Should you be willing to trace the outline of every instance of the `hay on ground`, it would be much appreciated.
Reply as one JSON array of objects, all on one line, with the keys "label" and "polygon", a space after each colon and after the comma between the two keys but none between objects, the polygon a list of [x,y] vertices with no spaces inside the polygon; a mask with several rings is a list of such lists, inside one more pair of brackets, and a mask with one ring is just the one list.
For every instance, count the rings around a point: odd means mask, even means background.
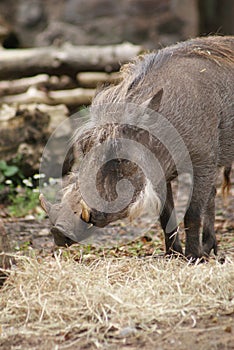
[{"label": "hay on ground", "polygon": [[229,259],[222,265],[214,260],[206,264],[192,265],[180,260],[170,260],[148,258],[144,259],[134,258],[98,258],[88,263],[75,261],[71,256],[65,257],[56,252],[55,257],[47,257],[43,260],[36,257],[17,256],[17,267],[11,272],[7,281],[0,292],[0,321],[3,337],[14,334],[59,336],[69,334],[71,339],[86,339],[95,344],[111,339],[144,333],[161,332],[166,329],[176,327],[183,327],[187,329],[195,326],[198,319],[205,316],[217,317],[218,314],[228,314],[234,311],[234,293],[233,289],[234,273],[234,263]]}]

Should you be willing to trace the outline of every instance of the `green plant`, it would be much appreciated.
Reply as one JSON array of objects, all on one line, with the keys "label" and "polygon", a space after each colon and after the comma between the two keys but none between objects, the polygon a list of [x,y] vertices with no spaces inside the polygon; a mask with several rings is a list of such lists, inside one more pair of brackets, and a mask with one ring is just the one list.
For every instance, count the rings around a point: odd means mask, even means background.
[{"label": "green plant", "polygon": [[18,160],[15,159],[14,165],[9,165],[4,161],[0,161],[0,171],[2,175],[0,179],[0,196],[2,193],[2,198],[7,206],[10,216],[22,217],[28,214],[36,214],[37,219],[42,219],[45,215],[43,210],[40,211],[38,206],[39,202],[38,198],[39,196],[39,179],[45,176],[44,174],[34,174],[32,178],[24,178],[23,174],[20,169],[16,164]]},{"label": "green plant", "polygon": [[19,171],[19,168],[15,165],[11,165],[7,164],[5,160],[0,160],[0,184],[3,184],[6,180],[7,179],[11,178],[16,175]]},{"label": "green plant", "polygon": [[38,191],[34,189],[28,187],[24,187],[18,186],[16,190],[17,191],[13,191],[9,194],[9,198],[11,202],[12,203],[8,206],[9,214],[12,216],[19,217],[24,216],[33,212],[33,211],[38,204]]},{"label": "green plant", "polygon": [[18,251],[27,252],[29,249],[31,245],[31,242],[30,241],[26,241],[24,242],[19,245],[15,246],[15,250]]}]

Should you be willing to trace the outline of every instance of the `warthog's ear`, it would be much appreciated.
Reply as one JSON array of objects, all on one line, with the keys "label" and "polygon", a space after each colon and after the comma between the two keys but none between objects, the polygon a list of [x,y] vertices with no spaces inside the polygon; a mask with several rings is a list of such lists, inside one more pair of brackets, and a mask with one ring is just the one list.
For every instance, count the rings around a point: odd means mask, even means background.
[{"label": "warthog's ear", "polygon": [[158,111],[160,107],[161,101],[163,94],[163,88],[161,88],[153,97],[149,99],[145,102],[142,105],[147,108],[152,109],[154,111],[158,112]]}]

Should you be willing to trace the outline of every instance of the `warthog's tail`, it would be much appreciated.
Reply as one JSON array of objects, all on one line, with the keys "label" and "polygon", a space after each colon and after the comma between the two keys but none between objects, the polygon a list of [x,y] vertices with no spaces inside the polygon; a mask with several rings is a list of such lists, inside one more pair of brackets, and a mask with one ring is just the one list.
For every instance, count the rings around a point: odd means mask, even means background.
[{"label": "warthog's tail", "polygon": [[231,183],[230,176],[232,168],[231,166],[227,166],[229,167],[225,167],[223,173],[223,177],[222,190],[222,194],[224,198],[228,195],[231,187]]}]

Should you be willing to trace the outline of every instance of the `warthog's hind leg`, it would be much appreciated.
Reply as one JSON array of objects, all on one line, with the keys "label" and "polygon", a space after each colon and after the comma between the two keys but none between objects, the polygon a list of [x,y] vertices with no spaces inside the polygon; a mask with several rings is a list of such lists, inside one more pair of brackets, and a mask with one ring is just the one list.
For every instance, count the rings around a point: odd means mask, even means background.
[{"label": "warthog's hind leg", "polygon": [[[188,259],[195,260],[204,256],[208,256],[211,249],[213,248],[217,251],[214,233],[214,197],[215,195],[214,188],[216,168],[211,164],[209,170],[210,171],[203,174],[201,172],[201,168],[194,169],[194,177],[193,192],[190,204],[184,218],[184,225],[186,233],[186,245],[185,254]],[[200,242],[200,231],[202,220],[202,215],[205,214],[204,229],[203,234],[203,247]]]},{"label": "warthog's hind leg", "polygon": [[215,215],[215,200],[216,190],[214,186],[211,191],[210,195],[205,211],[204,219],[203,224],[202,241],[203,249],[203,253],[208,256],[213,248],[214,254],[217,255],[217,242],[214,229]]}]

